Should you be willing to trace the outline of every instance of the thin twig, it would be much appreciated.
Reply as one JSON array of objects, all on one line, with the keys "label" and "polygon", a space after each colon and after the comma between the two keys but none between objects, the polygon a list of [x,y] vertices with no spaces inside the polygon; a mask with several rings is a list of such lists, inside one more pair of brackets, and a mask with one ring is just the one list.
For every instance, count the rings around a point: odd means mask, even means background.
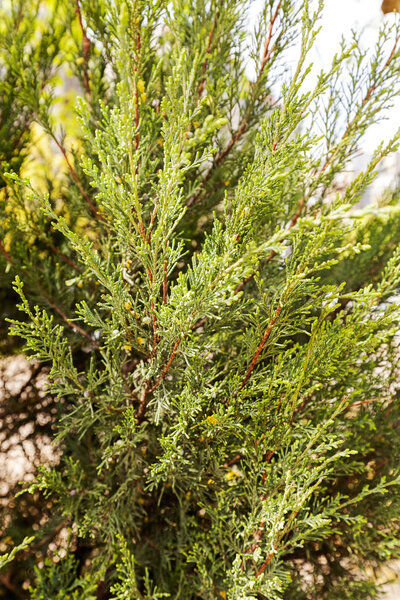
[{"label": "thin twig", "polygon": [[142,396],[139,402],[139,406],[136,419],[138,424],[141,422],[144,416],[147,406],[148,395],[150,387],[150,383],[148,380],[143,391]]},{"label": "thin twig", "polygon": [[[254,541],[252,545],[250,546],[249,553],[253,553],[260,544],[264,531],[265,523],[266,522],[262,520],[259,524],[258,529],[253,535]],[[264,456],[264,461],[268,465],[274,453],[273,451],[268,451]],[[266,468],[263,473],[263,483],[264,485],[267,473]],[[267,496],[266,492],[262,496],[262,501],[266,501]],[[244,570],[244,559],[241,566],[242,570]],[[257,440],[256,445],[260,442]]]},{"label": "thin twig", "polygon": [[266,558],[264,562],[257,572],[256,574],[256,578],[257,578],[264,572],[274,555],[277,548],[277,544],[275,544],[274,547],[274,551],[270,552]]},{"label": "thin twig", "polygon": [[181,341],[179,337],[178,337],[173,347],[170,357],[161,374],[152,387],[150,388],[149,393],[153,393],[158,387],[166,375],[173,360],[180,342]]},{"label": "thin twig", "polygon": [[46,291],[37,283],[38,288],[52,308],[57,312],[64,322],[78,333],[79,333],[90,341],[93,347],[99,350],[100,346],[96,343],[88,333],[78,325],[69,320],[66,315],[62,310]]},{"label": "thin twig", "polygon": [[82,184],[72,164],[69,159],[65,150],[61,143],[58,140],[55,135],[52,135],[52,138],[61,152],[64,158],[72,176],[76,183],[82,195],[86,201],[95,216],[101,220],[106,221],[105,217],[99,213],[85,190],[84,189]]},{"label": "thin twig", "polygon": [[163,281],[163,304],[166,304],[167,302],[167,288],[168,284],[167,273],[167,262],[168,261],[164,260],[163,265],[163,270],[164,274]]},{"label": "thin twig", "polygon": [[151,353],[149,357],[149,360],[155,357],[157,352],[157,344],[158,340],[157,329],[157,320],[155,310],[155,305],[153,300],[151,300],[152,321],[153,331],[153,345]]},{"label": "thin twig", "polygon": [[206,73],[208,65],[209,56],[212,44],[213,37],[219,16],[219,12],[215,15],[214,21],[209,33],[207,47],[205,53],[205,58],[202,69],[203,73],[203,76],[200,82],[198,89],[198,99],[200,99],[204,90],[206,79]]},{"label": "thin twig", "polygon": [[43,240],[50,249],[56,254],[67,264],[75,270],[80,273],[82,273],[82,269],[77,265],[57,248],[57,247],[50,243],[44,238],[43,239]]},{"label": "thin twig", "polygon": [[179,344],[181,340],[177,338],[172,350],[171,354],[162,372],[154,384],[150,387],[150,381],[147,381],[140,400],[139,404],[139,408],[137,414],[137,422],[140,423],[145,415],[146,410],[148,401],[148,397],[157,389],[166,375],[174,358]]},{"label": "thin twig", "polygon": [[279,0],[275,12],[271,17],[270,22],[268,34],[264,49],[259,75],[262,74],[266,64],[268,63],[272,55],[273,48],[269,48],[271,41],[273,32],[273,28],[279,12],[281,5],[281,0]]},{"label": "thin twig", "polygon": [[0,251],[4,256],[9,263],[12,264],[13,262],[13,261],[10,255],[6,250],[4,246],[0,240]]},{"label": "thin twig", "polygon": [[[50,243],[43,237],[42,239],[50,249],[62,259],[67,264],[82,274],[82,270],[76,264],[60,251],[57,247]],[[12,264],[12,258],[8,252],[5,249],[2,243],[0,241],[0,251],[5,257],[10,264]]]},{"label": "thin twig", "polygon": [[36,543],[31,545],[23,552],[22,557],[24,557],[32,552],[37,550],[53,539],[57,534],[60,531],[68,524],[71,518],[68,516],[63,519],[49,534],[40,540]]},{"label": "thin twig", "polygon": [[[295,213],[291,219],[288,226],[289,230],[295,225],[300,216],[305,204],[305,199],[303,196],[299,202],[299,203]],[[338,144],[335,149],[325,161],[319,172],[319,176],[323,174],[331,163],[338,149]],[[395,43],[389,56],[385,63],[381,73],[387,68],[392,60],[398,44],[400,40],[400,35],[395,39]],[[357,113],[347,127],[340,140],[343,141],[349,134],[357,120]],[[369,87],[362,102],[363,107],[370,99],[376,88],[374,84]],[[240,283],[235,290],[235,294],[241,291],[246,284],[254,278],[255,272]],[[265,261],[260,263],[260,267],[269,262],[277,255],[277,251],[271,251],[271,252]],[[278,142],[274,142],[272,149],[274,152]],[[378,156],[374,164],[374,169],[380,159]]]},{"label": "thin twig", "polygon": [[[135,153],[138,149],[140,140],[139,127],[140,123],[139,106],[139,92],[137,86],[136,77],[134,84],[135,106],[135,123],[136,133],[134,143]],[[138,63],[138,59],[141,48],[141,37],[140,26],[139,24],[136,39],[136,43],[137,61]],[[134,68],[136,75],[137,73],[137,62]]]},{"label": "thin twig", "polygon": [[9,579],[7,575],[3,574],[0,574],[0,583],[11,592],[16,597],[22,600],[24,600],[25,596]]},{"label": "thin twig", "polygon": [[89,81],[88,70],[88,63],[90,56],[91,43],[88,37],[87,38],[86,30],[83,24],[81,12],[79,2],[79,0],[76,0],[76,11],[82,34],[82,38],[83,64],[83,78],[85,90],[90,100],[91,94]]},{"label": "thin twig", "polygon": [[[213,165],[206,174],[201,183],[199,190],[187,201],[186,206],[189,207],[202,201],[205,186],[211,177],[216,167],[220,165],[229,154],[233,148],[242,137],[247,130],[249,118],[248,110],[247,110],[235,134],[217,156]],[[276,21],[281,4],[281,0],[279,0],[275,13],[271,17],[269,30],[256,82],[252,84],[252,89],[256,88],[259,81],[267,64],[271,58],[272,54],[272,49],[269,51],[273,28]]]},{"label": "thin twig", "polygon": [[236,454],[233,458],[223,464],[223,468],[228,468],[231,466],[232,466],[241,460],[242,456],[241,454]]},{"label": "thin twig", "polygon": [[346,410],[348,410],[354,407],[365,405],[372,403],[379,402],[387,402],[392,400],[392,398],[388,397],[387,398],[377,397],[378,398],[366,399],[368,400],[359,401],[349,404]]},{"label": "thin twig", "polygon": [[271,332],[278,317],[282,310],[282,306],[279,305],[270,321],[261,341],[252,360],[245,376],[238,390],[233,395],[234,399],[240,391],[241,391],[248,381],[255,366],[258,358]]}]

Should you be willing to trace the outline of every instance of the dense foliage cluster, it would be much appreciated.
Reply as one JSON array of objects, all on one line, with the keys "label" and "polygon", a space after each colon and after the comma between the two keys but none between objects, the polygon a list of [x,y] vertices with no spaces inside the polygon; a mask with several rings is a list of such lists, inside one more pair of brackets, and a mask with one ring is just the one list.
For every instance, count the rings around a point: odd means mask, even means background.
[{"label": "dense foliage cluster", "polygon": [[[55,436],[57,464],[43,466],[13,504],[27,514],[29,501],[38,507],[33,531],[9,514],[1,527],[21,548],[3,557],[5,571],[0,581],[9,596],[35,599],[194,600],[375,598],[377,590],[363,568],[400,555],[399,388],[396,371],[400,306],[395,299],[400,282],[399,195],[389,191],[363,210],[357,206],[383,158],[398,148],[400,131],[378,147],[365,171],[351,178],[348,163],[360,150],[366,130],[384,116],[400,88],[400,23],[393,14],[384,23],[371,52],[356,35],[342,43],[328,70],[316,73],[310,61],[323,9],[323,1],[266,0],[252,33],[245,27],[253,2],[242,0],[75,0],[20,0],[2,8],[0,63],[1,275],[8,301],[18,294],[20,317],[11,314],[11,334],[22,339],[37,371],[48,369],[48,388],[9,405]],[[292,46],[298,46],[296,65],[287,60]]]}]

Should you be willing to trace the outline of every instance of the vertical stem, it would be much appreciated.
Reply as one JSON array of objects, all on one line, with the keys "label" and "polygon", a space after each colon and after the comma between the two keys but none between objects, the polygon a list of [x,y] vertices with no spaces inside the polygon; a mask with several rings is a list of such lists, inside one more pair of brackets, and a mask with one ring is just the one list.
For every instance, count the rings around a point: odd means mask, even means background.
[{"label": "vertical stem", "polygon": [[91,43],[87,36],[85,26],[84,28],[79,2],[79,0],[76,0],[76,11],[82,34],[82,39],[83,61],[84,59],[83,68],[83,77],[85,90],[89,100],[91,96],[88,72],[88,63],[90,56]]},{"label": "vertical stem", "polygon": [[164,260],[163,265],[164,278],[163,279],[163,304],[166,304],[167,300],[167,286],[168,282],[167,281],[167,262],[168,261]]},{"label": "vertical stem", "polygon": [[269,61],[272,55],[274,49],[273,46],[270,50],[270,45],[272,37],[274,25],[278,15],[281,5],[281,0],[279,0],[275,11],[271,18],[269,28],[268,34],[265,45],[259,73],[259,77],[263,73],[265,66]]},{"label": "vertical stem", "polygon": [[11,264],[13,263],[12,259],[10,255],[6,250],[1,241],[0,243],[0,251],[5,257],[7,261]]},{"label": "vertical stem", "polygon": [[207,47],[205,53],[205,59],[203,65],[202,72],[203,70],[203,76],[200,82],[198,89],[198,99],[200,99],[204,90],[206,79],[206,73],[208,65],[208,61],[211,48],[212,44],[213,36],[219,16],[219,11],[215,17],[214,21],[209,33]]},{"label": "vertical stem", "polygon": [[233,394],[235,398],[240,390],[241,391],[248,381],[255,366],[258,358],[270,334],[279,315],[282,310],[282,306],[278,306],[271,320],[270,321],[261,341],[251,362],[246,374],[239,388],[240,389]]},{"label": "vertical stem", "polygon": [[106,221],[105,217],[99,213],[88,195],[84,189],[74,168],[68,157],[64,148],[55,136],[54,134],[50,134],[52,138],[61,152],[65,160],[70,172],[78,187],[82,195],[86,201],[94,215],[102,221]]},{"label": "vertical stem", "polygon": [[[139,92],[137,87],[137,83],[136,78],[134,84],[135,106],[135,123],[136,133],[134,143],[135,153],[138,149],[140,140],[139,127],[140,123],[139,106]],[[139,56],[141,48],[141,39],[140,26],[139,24],[136,39],[136,54],[135,75],[137,76],[138,67],[137,66],[139,60]]]}]

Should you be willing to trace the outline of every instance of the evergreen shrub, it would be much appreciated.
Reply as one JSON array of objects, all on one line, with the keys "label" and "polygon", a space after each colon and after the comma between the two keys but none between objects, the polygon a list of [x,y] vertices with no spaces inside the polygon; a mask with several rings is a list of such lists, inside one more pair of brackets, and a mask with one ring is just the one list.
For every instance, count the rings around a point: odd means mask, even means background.
[{"label": "evergreen shrub", "polygon": [[[23,339],[28,357],[49,367],[48,386],[57,410],[53,420],[59,462],[43,467],[23,492],[53,503],[56,548],[29,575],[31,599],[147,599],[364,599],[376,597],[377,589],[366,568],[400,556],[399,385],[397,381],[400,263],[399,195],[389,191],[362,210],[358,205],[384,158],[398,148],[400,131],[378,146],[364,172],[351,177],[349,162],[362,148],[364,133],[383,118],[400,91],[400,22],[394,14],[383,25],[371,51],[355,33],[350,41],[343,40],[328,69],[319,72],[310,64],[324,2],[266,0],[250,34],[246,24],[254,4],[243,0],[86,0],[19,3],[12,7],[2,28],[2,87],[12,100],[9,129],[2,130],[1,250],[4,269],[14,278],[21,318],[11,318],[11,334]],[[40,133],[48,141],[49,171],[31,169]],[[24,541],[21,556],[49,544],[48,532],[35,531],[37,541]],[[297,45],[296,65],[288,62],[289,50]],[[80,85],[74,113],[67,104]],[[26,137],[9,137],[13,126]],[[1,111],[8,110],[3,92]]]}]

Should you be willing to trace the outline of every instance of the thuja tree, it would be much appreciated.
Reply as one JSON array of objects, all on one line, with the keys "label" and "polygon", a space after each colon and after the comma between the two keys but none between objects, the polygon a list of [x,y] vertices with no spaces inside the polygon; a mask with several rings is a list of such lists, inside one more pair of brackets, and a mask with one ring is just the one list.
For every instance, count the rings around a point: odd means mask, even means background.
[{"label": "thuja tree", "polygon": [[[400,494],[396,333],[400,315],[396,294],[400,279],[398,195],[390,192],[362,212],[357,206],[383,158],[397,149],[400,132],[379,146],[364,172],[351,179],[347,168],[369,126],[383,117],[399,90],[400,23],[382,26],[374,49],[367,53],[356,36],[342,43],[329,68],[317,74],[310,63],[323,3],[268,0],[257,18],[255,31],[247,34],[246,19],[254,7],[249,2],[90,0],[69,5],[69,46],[64,58],[83,88],[71,133],[66,138],[54,105],[58,90],[24,81],[18,97],[66,163],[56,185],[40,191],[34,181],[8,169],[2,254],[9,270],[13,272],[23,318],[12,322],[11,333],[24,339],[28,356],[50,366],[49,392],[57,397],[57,467],[43,467],[25,492],[43,495],[55,502],[66,529],[59,553],[40,564],[30,590],[34,600],[53,598],[174,599],[251,598],[375,598],[376,585],[366,577],[364,567],[400,555],[398,532]],[[297,45],[296,62],[288,67],[288,49]]]}]

